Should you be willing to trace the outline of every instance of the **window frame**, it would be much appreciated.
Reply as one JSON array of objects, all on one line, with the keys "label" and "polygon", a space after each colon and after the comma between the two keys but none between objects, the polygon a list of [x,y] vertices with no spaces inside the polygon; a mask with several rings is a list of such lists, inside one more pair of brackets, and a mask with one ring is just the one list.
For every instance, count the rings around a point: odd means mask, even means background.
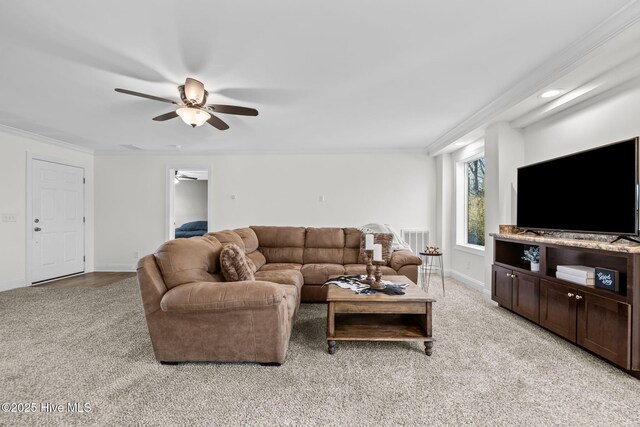
[{"label": "window frame", "polygon": [[467,206],[468,186],[466,170],[466,164],[485,157],[484,148],[484,143],[476,145],[465,147],[467,149],[462,149],[455,160],[455,188],[456,196],[455,219],[455,240],[457,249],[474,254],[485,254],[486,242],[484,246],[468,243],[467,239],[468,235],[468,217]]}]

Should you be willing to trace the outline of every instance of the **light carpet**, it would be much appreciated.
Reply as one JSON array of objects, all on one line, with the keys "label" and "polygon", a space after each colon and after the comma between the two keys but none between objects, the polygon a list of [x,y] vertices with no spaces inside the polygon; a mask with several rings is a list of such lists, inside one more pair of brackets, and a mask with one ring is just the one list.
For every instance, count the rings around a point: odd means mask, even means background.
[{"label": "light carpet", "polygon": [[[447,278],[447,296],[442,298],[440,283],[431,283],[434,296],[434,356],[425,356],[423,343],[366,342],[342,342],[335,356],[327,354],[325,334],[326,306],[303,304],[296,321],[285,364],[277,368],[250,364],[191,363],[174,366],[159,365],[154,359],[135,279],[130,279],[98,289],[52,289],[24,288],[0,293],[0,349],[1,403],[36,403],[36,413],[0,413],[0,425],[231,425],[352,426],[381,425],[576,425],[640,426],[640,381],[543,329],[493,304],[475,291]],[[69,402],[88,403],[91,412],[69,413],[66,406]],[[64,414],[42,411],[47,403],[65,406]]]}]

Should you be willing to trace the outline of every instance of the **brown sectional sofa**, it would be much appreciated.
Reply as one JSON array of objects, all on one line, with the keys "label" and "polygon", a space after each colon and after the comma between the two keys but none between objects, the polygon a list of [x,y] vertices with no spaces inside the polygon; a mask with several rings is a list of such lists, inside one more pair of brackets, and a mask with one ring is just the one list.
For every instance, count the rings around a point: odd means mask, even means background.
[{"label": "brown sectional sofa", "polygon": [[[327,289],[321,285],[332,275],[350,274],[365,274],[365,265],[359,262],[361,232],[354,228],[329,228],[261,226],[209,233],[204,236],[167,241],[153,254],[143,257],[138,264],[137,275],[146,318],[157,361],[165,362],[196,361],[283,363],[285,358],[292,327],[300,302],[325,302]],[[238,245],[255,266],[255,281],[226,282],[220,270],[220,255],[223,245],[231,243]],[[411,251],[394,251],[387,266],[382,267],[383,274],[403,274],[416,283],[420,261]]]}]

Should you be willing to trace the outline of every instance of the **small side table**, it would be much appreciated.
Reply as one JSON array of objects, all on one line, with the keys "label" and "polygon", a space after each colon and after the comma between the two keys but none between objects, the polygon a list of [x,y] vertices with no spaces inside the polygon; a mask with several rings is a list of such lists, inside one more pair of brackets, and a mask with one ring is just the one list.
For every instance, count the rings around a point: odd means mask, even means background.
[{"label": "small side table", "polygon": [[[430,278],[434,267],[440,270],[440,272],[443,290],[443,298],[445,295],[445,282],[444,278],[443,257],[443,253],[438,253],[420,252],[420,255],[425,257],[425,268],[427,276],[426,283],[426,290],[428,293],[430,282]],[[434,266],[434,262],[437,257],[438,261],[438,265]],[[424,279],[424,271],[422,271],[423,275],[422,279]]]}]

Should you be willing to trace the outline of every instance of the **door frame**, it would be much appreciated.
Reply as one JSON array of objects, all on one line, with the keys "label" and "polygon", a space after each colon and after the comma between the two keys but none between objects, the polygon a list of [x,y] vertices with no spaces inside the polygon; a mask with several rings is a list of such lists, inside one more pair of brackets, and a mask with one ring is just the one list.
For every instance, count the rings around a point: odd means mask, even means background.
[{"label": "door frame", "polygon": [[33,286],[31,270],[33,265],[32,247],[33,233],[33,202],[32,204],[33,191],[32,187],[33,183],[33,167],[34,161],[43,161],[82,169],[83,173],[84,183],[82,191],[83,199],[82,209],[85,220],[83,224],[83,235],[82,254],[84,261],[83,269],[86,274],[87,257],[86,250],[87,244],[86,211],[87,213],[86,169],[84,165],[58,157],[27,152],[26,177],[26,185],[25,192],[26,196],[25,229],[25,286]]},{"label": "door frame", "polygon": [[165,181],[166,196],[165,229],[165,242],[175,238],[175,231],[174,227],[175,217],[175,186],[174,179],[176,170],[206,171],[208,175],[207,186],[207,217],[208,231],[211,231],[213,215],[211,207],[211,203],[213,199],[212,172],[212,166],[199,164],[184,164],[173,163],[165,165],[165,173],[166,183]]}]

